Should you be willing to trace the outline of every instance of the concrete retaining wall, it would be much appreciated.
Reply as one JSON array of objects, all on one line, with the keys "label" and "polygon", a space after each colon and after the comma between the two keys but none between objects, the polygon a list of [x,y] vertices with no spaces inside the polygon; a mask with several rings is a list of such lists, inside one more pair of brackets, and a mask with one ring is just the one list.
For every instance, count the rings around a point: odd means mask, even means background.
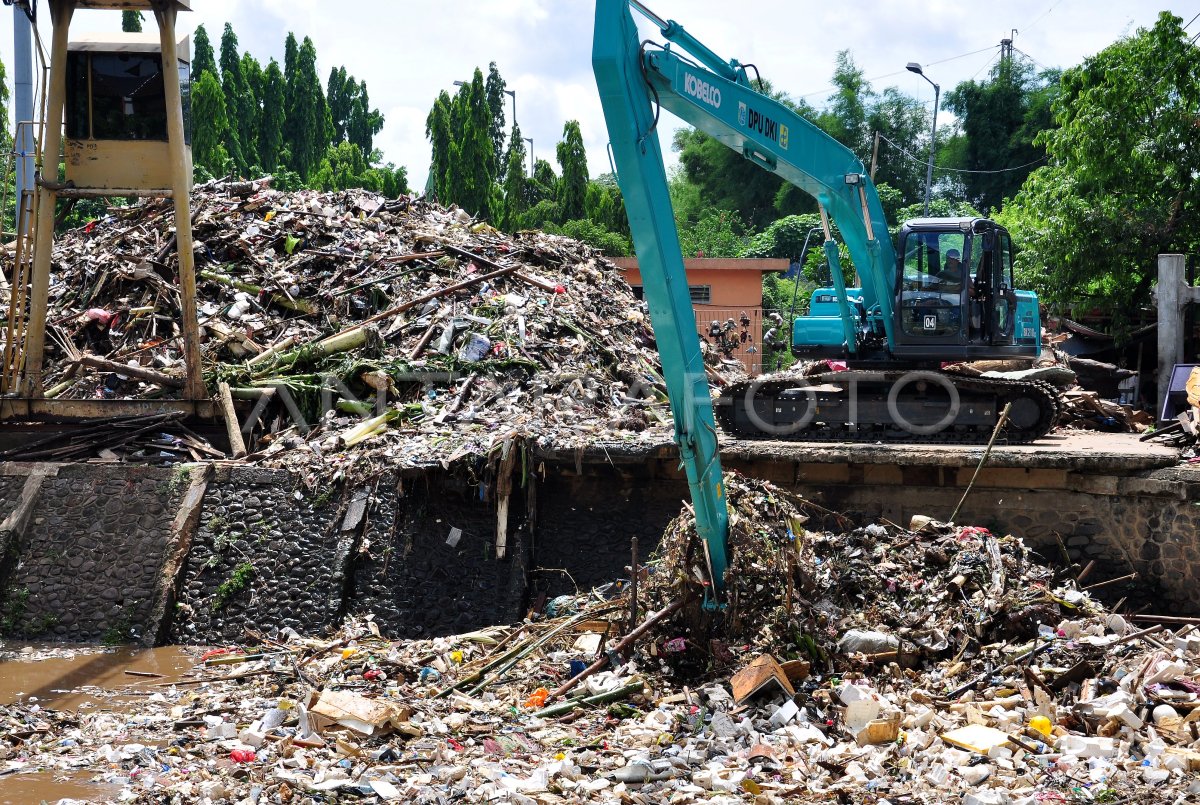
[{"label": "concrete retaining wall", "polygon": [[[359,490],[307,489],[288,473],[233,465],[165,469],[104,465],[0,465],[0,628],[8,634],[41,639],[212,642],[242,639],[246,626],[268,633],[289,628],[308,634],[333,629],[345,615],[373,613],[386,633],[405,637],[457,632],[518,619],[550,597],[622,578],[634,536],[645,560],[688,492],[676,459],[666,450],[647,455],[527,456],[529,472],[512,486],[505,557],[497,558],[497,485],[485,466],[464,471],[384,472]],[[1081,566],[1096,558],[1091,583],[1137,571],[1138,583],[1105,588],[1110,597],[1164,595],[1176,612],[1200,612],[1200,474],[1189,467],[1135,468],[1124,474],[1100,464],[1074,471],[1065,465],[985,468],[957,519],[1023,537],[1050,561],[1059,561],[1061,545]],[[726,456],[727,467],[770,480],[860,519],[907,523],[913,513],[948,518],[974,468],[926,461],[860,464],[808,452],[785,456],[745,451]]]}]

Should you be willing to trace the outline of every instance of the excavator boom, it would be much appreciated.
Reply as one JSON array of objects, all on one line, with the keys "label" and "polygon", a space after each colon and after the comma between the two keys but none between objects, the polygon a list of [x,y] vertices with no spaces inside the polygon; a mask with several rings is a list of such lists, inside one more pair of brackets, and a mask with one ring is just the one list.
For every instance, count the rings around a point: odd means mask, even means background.
[{"label": "excavator boom", "polygon": [[720,591],[725,573],[728,518],[712,403],[672,209],[660,146],[653,130],[657,117],[643,76],[636,29],[625,0],[598,0],[593,47],[593,64],[644,285],[644,296],[648,305],[675,424],[675,438],[688,479],[699,534],[708,547],[713,584]]},{"label": "excavator boom", "polygon": [[[1035,381],[956,378],[938,371],[942,362],[990,358],[1031,357],[1039,353],[1036,295],[1012,288],[1011,240],[1003,228],[984,218],[918,219],[902,226],[898,259],[876,189],[855,154],[784,104],[752,88],[744,64],[723,60],[674,21],[659,18],[638,0],[597,0],[593,49],[594,70],[676,424],[676,437],[691,486],[698,529],[708,544],[715,587],[721,588],[725,566],[727,521],[711,402],[656,127],[663,108],[815,198],[820,207],[833,288],[814,291],[811,313],[792,322],[792,349],[797,356],[845,358],[861,371],[823,377],[816,385],[781,381],[737,383],[719,399],[721,424],[728,432],[752,438],[984,441],[1007,405],[1006,438],[1019,442],[1040,438],[1053,424],[1058,412],[1055,391]],[[829,220],[834,221],[861,280],[860,287],[848,288]],[[670,45],[640,40],[629,6],[646,15]]]}]

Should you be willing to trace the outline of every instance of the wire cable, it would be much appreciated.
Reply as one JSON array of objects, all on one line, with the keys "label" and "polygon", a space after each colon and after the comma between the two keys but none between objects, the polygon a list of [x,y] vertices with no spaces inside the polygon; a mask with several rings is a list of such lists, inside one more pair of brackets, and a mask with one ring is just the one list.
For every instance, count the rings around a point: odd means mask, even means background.
[{"label": "wire cable", "polygon": [[[1022,165],[999,169],[984,170],[960,169],[934,164],[934,168],[941,171],[965,174],[996,174],[1017,171],[1043,163],[1048,160],[1048,156],[1045,156]],[[880,134],[880,138],[899,151],[907,158],[923,166],[928,164],[927,158],[920,158],[884,135]]]},{"label": "wire cable", "polygon": [[1024,56],[1044,71],[1048,71],[1052,69],[1044,65],[1027,53],[1013,46],[1014,51]]},{"label": "wire cable", "polygon": [[648,137],[656,130],[658,124],[661,107],[660,99],[656,89],[651,82],[647,73],[646,67],[645,50],[647,45],[659,46],[651,40],[643,40],[639,49],[639,65],[643,79],[650,91],[654,99],[654,117],[651,126],[640,139],[643,140]]},{"label": "wire cable", "polygon": [[998,53],[992,56],[982,67],[973,74],[970,80],[974,81],[977,76],[989,67],[995,62],[999,55]]},{"label": "wire cable", "polygon": [[[978,54],[997,47],[995,44],[987,47],[928,63],[924,66],[934,66]],[[906,70],[898,70],[890,73],[870,78],[864,79],[866,83],[871,83],[895,76],[904,74]],[[822,89],[802,95],[794,96],[798,99],[803,99],[823,94],[831,90],[837,89],[836,85],[830,85]]]},{"label": "wire cable", "polygon": [[1056,0],[1050,7],[1032,22],[1025,26],[1022,30],[1028,31],[1038,24],[1056,8],[1061,4],[1063,0]]}]

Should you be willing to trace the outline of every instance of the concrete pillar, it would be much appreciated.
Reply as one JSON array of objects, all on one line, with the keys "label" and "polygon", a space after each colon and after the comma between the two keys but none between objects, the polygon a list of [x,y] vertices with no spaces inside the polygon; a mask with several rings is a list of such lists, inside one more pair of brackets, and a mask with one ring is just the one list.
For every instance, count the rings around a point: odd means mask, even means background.
[{"label": "concrete pillar", "polygon": [[1184,330],[1183,305],[1192,300],[1193,292],[1185,283],[1185,259],[1183,254],[1159,254],[1158,259],[1158,283],[1155,292],[1158,310],[1158,356],[1156,417],[1161,414],[1168,392],[1173,365],[1184,362],[1183,348]]}]

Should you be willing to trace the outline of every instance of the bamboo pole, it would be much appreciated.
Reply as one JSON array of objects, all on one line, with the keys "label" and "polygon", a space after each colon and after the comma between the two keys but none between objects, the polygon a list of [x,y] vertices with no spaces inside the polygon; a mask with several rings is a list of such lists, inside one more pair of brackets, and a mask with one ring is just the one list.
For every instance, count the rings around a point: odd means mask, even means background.
[{"label": "bamboo pole", "polygon": [[997,438],[999,433],[1006,421],[1013,403],[1009,402],[1002,411],[983,454],[967,487],[948,521],[953,523],[973,486],[983,466],[986,462]]},{"label": "bamboo pole", "polygon": [[221,381],[218,385],[218,399],[222,410],[230,445],[232,458],[237,459],[245,457],[247,450],[240,428],[233,402],[230,386],[227,382]]},{"label": "bamboo pole", "polygon": [[80,357],[79,362],[84,365],[98,369],[132,377],[166,387],[173,388],[185,388],[185,380],[135,365],[131,365],[114,362],[94,355],[85,354]]},{"label": "bamboo pole", "polygon": [[[652,612],[642,624],[628,634],[613,647],[613,651],[618,654],[631,646],[655,625],[681,608],[687,599],[680,599],[656,612]],[[546,704],[560,697],[584,680],[604,668],[609,662],[607,655],[598,660],[560,686],[547,697]]]}]

